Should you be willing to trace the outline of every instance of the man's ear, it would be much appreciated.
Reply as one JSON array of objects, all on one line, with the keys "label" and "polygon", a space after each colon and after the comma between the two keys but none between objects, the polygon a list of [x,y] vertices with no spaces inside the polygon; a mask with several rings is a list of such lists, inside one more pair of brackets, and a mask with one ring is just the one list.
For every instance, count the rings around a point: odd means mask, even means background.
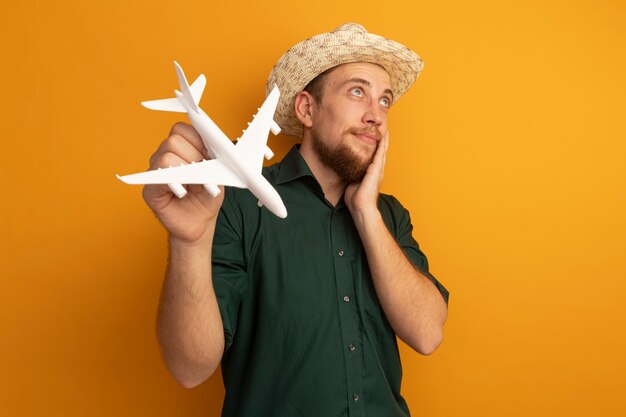
[{"label": "man's ear", "polygon": [[314,99],[311,94],[305,91],[301,91],[295,98],[295,104],[294,102],[296,116],[304,126],[309,128],[313,125],[312,118],[312,110],[314,103]]}]

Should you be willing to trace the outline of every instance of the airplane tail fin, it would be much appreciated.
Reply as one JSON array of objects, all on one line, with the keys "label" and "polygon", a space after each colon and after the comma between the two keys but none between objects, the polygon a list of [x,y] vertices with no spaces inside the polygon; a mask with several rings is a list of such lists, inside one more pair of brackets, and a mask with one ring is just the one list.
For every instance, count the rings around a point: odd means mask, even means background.
[{"label": "airplane tail fin", "polygon": [[175,60],[174,63],[181,91],[175,91],[176,98],[172,98],[157,100],[145,101],[140,104],[149,109],[163,111],[178,112],[187,113],[186,107],[182,103],[183,100],[192,110],[199,111],[198,105],[204,90],[206,83],[206,77],[202,74],[189,86],[183,71],[178,63]]}]

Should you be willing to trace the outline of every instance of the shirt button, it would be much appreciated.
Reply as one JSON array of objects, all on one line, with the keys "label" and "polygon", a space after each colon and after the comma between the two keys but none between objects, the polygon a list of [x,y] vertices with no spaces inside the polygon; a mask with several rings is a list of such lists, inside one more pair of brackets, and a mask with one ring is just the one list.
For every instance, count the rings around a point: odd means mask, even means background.
[{"label": "shirt button", "polygon": [[338,253],[339,256],[344,256],[345,252],[342,250],[341,249]]},{"label": "shirt button", "polygon": [[353,399],[354,401],[358,401],[360,397],[359,396],[359,395],[355,393],[354,395],[353,393]]},{"label": "shirt button", "polygon": [[346,296],[343,297],[343,299],[345,302],[349,302],[350,301],[350,297],[346,295]]},{"label": "shirt button", "polygon": [[352,351],[353,351],[357,348],[352,344],[349,345],[349,350]]}]

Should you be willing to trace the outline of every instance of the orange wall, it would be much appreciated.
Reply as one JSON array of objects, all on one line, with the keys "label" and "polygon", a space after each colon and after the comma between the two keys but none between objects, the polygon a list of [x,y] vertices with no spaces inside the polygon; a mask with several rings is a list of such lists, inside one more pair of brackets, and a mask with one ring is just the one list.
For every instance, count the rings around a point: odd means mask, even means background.
[{"label": "orange wall", "polygon": [[[207,2],[71,1],[10,3],[3,5],[0,17],[2,100],[2,197],[0,201],[0,416],[218,416],[223,391],[219,374],[195,391],[178,387],[163,369],[154,335],[154,318],[166,256],[165,234],[141,201],[140,188],[121,184],[113,175],[146,169],[148,157],[179,116],[149,112],[138,105],[141,100],[169,96],[176,85],[171,60],[178,59],[192,78],[203,71],[209,80],[202,106],[228,134],[236,136],[264,97],[264,80],[276,59],[295,42],[348,21],[358,21],[372,31],[403,41],[425,58],[425,71],[412,91],[391,112],[391,144],[384,190],[396,194],[412,212],[416,237],[429,256],[433,272],[452,292],[445,344],[430,358],[402,349],[405,367],[404,393],[415,416],[618,416],[626,409],[623,391],[626,381],[626,258],[626,118],[625,5],[617,1],[555,1],[339,2],[270,2],[258,7],[232,1],[214,8]],[[269,142],[281,157],[294,140],[278,136]]]}]

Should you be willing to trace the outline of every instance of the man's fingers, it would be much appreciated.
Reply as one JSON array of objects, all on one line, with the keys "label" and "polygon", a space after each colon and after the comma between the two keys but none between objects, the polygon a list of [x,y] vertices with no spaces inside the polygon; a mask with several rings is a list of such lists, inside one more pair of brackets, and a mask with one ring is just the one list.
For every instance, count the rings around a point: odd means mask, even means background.
[{"label": "man's fingers", "polygon": [[[199,161],[206,158],[203,141],[197,131],[192,126],[182,122],[178,122],[172,127],[169,137],[163,141],[157,150],[150,158],[150,170],[179,166],[195,161]],[[154,201],[159,200],[165,205],[171,197],[171,190],[166,184],[160,185],[146,185],[144,188],[144,198]],[[184,185],[185,189],[193,191],[197,191],[195,187]]]},{"label": "man's fingers", "polygon": [[182,164],[186,164],[189,162],[176,153],[172,152],[167,152],[160,155],[155,161],[155,168],[165,168],[178,166]]},{"label": "man's fingers", "polygon": [[202,138],[193,126],[189,124],[182,122],[176,122],[173,126],[170,132],[170,137],[175,135],[179,135],[183,137],[189,141],[199,152],[203,152],[204,148],[204,144]]},{"label": "man's fingers", "polygon": [[375,153],[373,161],[373,165],[377,166],[381,172],[381,176],[385,166],[386,158],[386,154],[388,147],[389,137],[389,133],[387,132],[380,142]]},{"label": "man's fingers", "polygon": [[378,155],[385,154],[387,150],[389,133],[387,132],[382,138],[377,148],[376,157],[380,156]]},{"label": "man's fingers", "polygon": [[[158,168],[165,168],[178,166],[182,164],[187,164],[188,162],[175,153],[171,152],[166,152],[159,155],[154,154],[150,169],[154,170]],[[162,202],[164,203],[168,202],[172,192],[167,184],[148,184],[144,186],[144,198],[153,200],[167,198]],[[186,189],[189,187],[183,185]]]},{"label": "man's fingers", "polygon": [[389,142],[390,144],[389,137],[389,131],[387,131],[383,139],[384,153],[383,151],[382,165],[381,169],[385,169],[384,168],[386,164],[386,158],[389,147]]},{"label": "man's fingers", "polygon": [[164,155],[171,154],[177,155],[182,161],[188,163],[194,161],[199,161],[205,158],[205,155],[189,141],[187,137],[174,133],[162,143],[150,160],[150,169],[163,168],[163,166],[158,163],[159,159]]}]

